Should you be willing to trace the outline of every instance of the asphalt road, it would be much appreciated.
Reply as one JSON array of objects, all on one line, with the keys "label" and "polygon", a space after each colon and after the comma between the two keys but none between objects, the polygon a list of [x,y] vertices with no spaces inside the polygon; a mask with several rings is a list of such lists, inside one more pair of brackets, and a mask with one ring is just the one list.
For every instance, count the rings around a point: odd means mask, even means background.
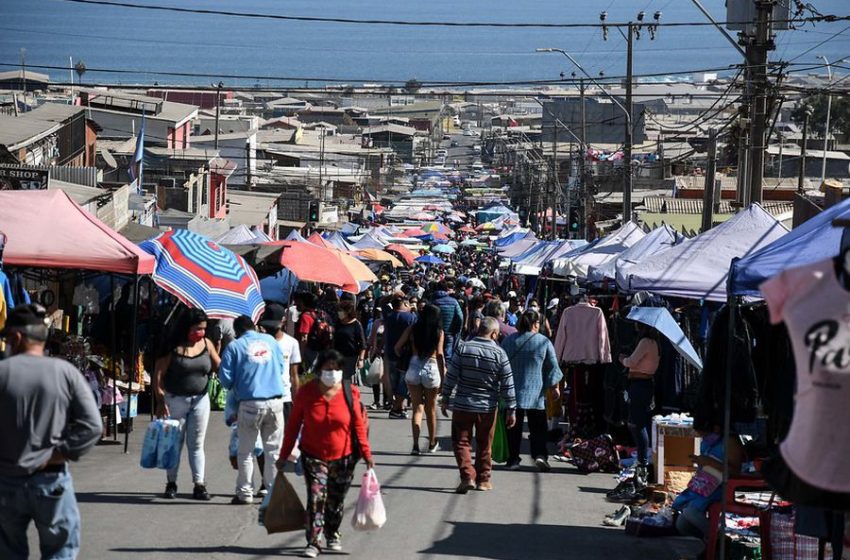
[{"label": "asphalt road", "polygon": [[[434,455],[410,457],[410,429],[408,421],[387,419],[385,414],[372,413],[371,438],[388,516],[387,526],[376,532],[358,533],[350,529],[349,520],[358,489],[354,487],[349,495],[343,538],[344,550],[354,559],[426,559],[479,558],[497,560],[533,559],[538,560],[561,559],[676,560],[692,557],[701,546],[688,539],[639,539],[600,525],[603,516],[617,508],[603,501],[603,493],[615,485],[610,474],[582,475],[569,465],[553,462],[554,471],[544,475],[527,466],[520,472],[495,471],[493,492],[454,495],[458,476],[448,437],[441,437],[444,450]],[[257,506],[230,506],[236,474],[227,460],[228,433],[219,411],[211,416],[206,445],[208,488],[215,498],[204,504],[186,498],[191,492],[191,478],[184,455],[179,481],[180,498],[170,502],[159,497],[165,486],[164,471],[140,469],[138,463],[144,424],[141,420],[131,437],[130,454],[124,455],[121,446],[99,445],[72,469],[83,519],[81,560],[155,559],[160,560],[207,559],[253,559],[297,556],[305,544],[301,532],[269,536],[257,523]],[[440,434],[449,435],[450,423],[441,419]],[[303,480],[292,475],[296,488],[304,495]],[[364,468],[360,465],[354,479],[358,487]],[[32,528],[32,545],[37,546]]]},{"label": "asphalt road", "polygon": [[[481,144],[481,140],[479,136],[464,136],[460,133],[450,135],[451,139],[442,141],[440,147],[447,150],[448,154],[446,158],[446,167],[452,167],[456,159],[460,170],[464,171],[470,171],[472,164],[475,160],[480,160],[480,152],[473,151],[473,146]],[[458,147],[451,147],[451,141],[457,141]]]}]

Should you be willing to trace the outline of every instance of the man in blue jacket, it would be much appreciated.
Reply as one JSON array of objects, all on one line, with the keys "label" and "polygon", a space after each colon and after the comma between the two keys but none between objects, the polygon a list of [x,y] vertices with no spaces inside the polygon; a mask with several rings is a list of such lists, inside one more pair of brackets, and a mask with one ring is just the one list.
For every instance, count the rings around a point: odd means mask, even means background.
[{"label": "man in blue jacket", "polygon": [[444,336],[444,351],[446,362],[450,360],[453,354],[456,342],[458,340],[464,324],[464,318],[462,308],[456,299],[449,294],[447,284],[444,280],[436,284],[436,289],[432,296],[432,304],[440,308],[442,325]]},{"label": "man in blue jacket", "polygon": [[271,489],[276,473],[275,468],[282,442],[284,428],[282,375],[284,371],[284,359],[279,346],[272,336],[256,332],[254,323],[250,317],[242,316],[233,321],[237,339],[228,346],[222,355],[219,376],[222,386],[233,392],[238,403],[237,432],[239,443],[237,454],[238,472],[235,495],[232,503],[240,505],[253,503],[253,455],[254,445],[259,435],[263,444],[265,459],[263,478],[263,489]]}]

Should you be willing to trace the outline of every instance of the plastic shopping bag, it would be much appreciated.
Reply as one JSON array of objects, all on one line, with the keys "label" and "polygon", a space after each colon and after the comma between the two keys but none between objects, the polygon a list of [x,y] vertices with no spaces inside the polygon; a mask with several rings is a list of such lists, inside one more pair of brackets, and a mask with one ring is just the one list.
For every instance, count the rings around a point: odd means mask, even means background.
[{"label": "plastic shopping bag", "polygon": [[372,386],[380,383],[383,371],[383,361],[381,357],[377,357],[371,362],[365,381],[365,386]]},{"label": "plastic shopping bag", "polygon": [[169,419],[167,420],[161,420],[162,426],[157,448],[157,468],[168,470],[176,466],[179,460],[182,440],[182,422],[178,420]]},{"label": "plastic shopping bag", "polygon": [[505,463],[508,459],[509,453],[504,413],[499,409],[496,414],[496,423],[492,445],[491,452],[492,461],[496,463]]},{"label": "plastic shopping bag", "polygon": [[142,445],[140,467],[148,469],[157,467],[158,449],[159,440],[162,429],[162,420],[157,419],[152,422],[147,427]]},{"label": "plastic shopping bag", "polygon": [[304,530],[306,519],[305,510],[295,489],[285,477],[283,473],[279,471],[275,479],[274,484],[263,514],[263,521],[268,534]]},{"label": "plastic shopping bag", "polygon": [[358,499],[352,519],[352,525],[355,530],[364,531],[379,529],[386,523],[386,510],[380,494],[380,487],[374,470],[369,468],[363,476],[361,488]]},{"label": "plastic shopping bag", "polygon": [[208,387],[208,395],[209,397],[211,410],[220,411],[225,409],[227,402],[227,395],[228,391],[221,385],[221,383],[217,377],[212,377],[209,382]]}]

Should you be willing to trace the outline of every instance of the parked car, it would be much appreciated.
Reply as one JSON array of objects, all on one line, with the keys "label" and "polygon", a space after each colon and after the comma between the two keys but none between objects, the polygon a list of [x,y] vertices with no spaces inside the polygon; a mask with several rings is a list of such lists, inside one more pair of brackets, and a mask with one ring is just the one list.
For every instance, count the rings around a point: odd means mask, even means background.
[{"label": "parked car", "polygon": [[459,144],[457,140],[452,140],[450,143],[450,147],[458,147]]}]

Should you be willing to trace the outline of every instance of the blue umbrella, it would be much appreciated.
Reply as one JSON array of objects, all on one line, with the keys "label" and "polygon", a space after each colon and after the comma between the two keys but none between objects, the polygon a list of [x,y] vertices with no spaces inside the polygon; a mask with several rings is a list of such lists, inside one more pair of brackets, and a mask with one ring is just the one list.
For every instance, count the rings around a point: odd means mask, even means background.
[{"label": "blue umbrella", "polygon": [[635,307],[630,312],[627,319],[645,324],[654,328],[670,340],[675,349],[690,363],[701,370],[703,366],[699,356],[675,320],[666,308],[656,307]]},{"label": "blue umbrella", "polygon": [[443,265],[447,264],[443,260],[436,256],[432,255],[425,255],[415,258],[416,262],[427,264]]},{"label": "blue umbrella", "polygon": [[172,230],[142,243],[139,247],[157,259],[152,277],[156,284],[176,297],[187,306],[203,310],[212,318],[234,318],[244,314],[258,320],[265,307],[258,278],[252,268],[239,256],[227,249],[199,235],[187,230]]},{"label": "blue umbrella", "polygon": [[446,244],[439,244],[434,246],[431,250],[434,252],[441,253],[451,254],[455,252],[455,249],[450,246]]}]

